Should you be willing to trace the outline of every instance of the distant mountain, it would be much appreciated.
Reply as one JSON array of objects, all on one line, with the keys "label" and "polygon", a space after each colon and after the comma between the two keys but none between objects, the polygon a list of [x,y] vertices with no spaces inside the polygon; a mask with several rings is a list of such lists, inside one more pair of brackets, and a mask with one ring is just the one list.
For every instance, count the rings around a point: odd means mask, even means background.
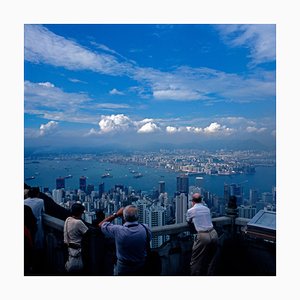
[{"label": "distant mountain", "polygon": [[30,147],[24,148],[24,156],[26,157],[34,155],[40,156],[48,154],[67,154],[65,153],[74,154],[79,153],[86,154],[90,153],[93,154],[120,153],[125,154],[134,151],[158,151],[162,149],[166,150],[179,149],[195,149],[212,151],[221,150],[248,150],[271,151],[275,151],[275,143],[266,145],[256,140],[215,140],[213,141],[204,141],[192,143],[180,143],[176,144],[170,143],[154,143],[154,142],[145,144],[135,145],[112,144],[90,147],[57,147],[51,146],[36,148]]}]

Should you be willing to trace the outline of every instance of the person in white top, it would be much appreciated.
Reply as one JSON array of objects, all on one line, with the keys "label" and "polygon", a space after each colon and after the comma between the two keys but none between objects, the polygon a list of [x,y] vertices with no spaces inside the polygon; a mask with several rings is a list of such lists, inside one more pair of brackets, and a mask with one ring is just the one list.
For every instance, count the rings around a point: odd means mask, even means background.
[{"label": "person in white top", "polygon": [[186,215],[186,219],[189,224],[193,224],[197,233],[193,246],[191,260],[190,265],[190,269],[191,275],[213,275],[214,260],[218,245],[218,235],[216,231],[213,227],[210,211],[208,207],[204,205],[202,201],[202,196],[198,193],[194,193],[192,200],[192,207],[188,210]]},{"label": "person in white top", "polygon": [[64,225],[64,242],[68,248],[68,259],[65,265],[66,271],[70,273],[78,273],[82,271],[84,266],[82,259],[82,253],[81,244],[83,236],[88,230],[88,228],[81,219],[81,217],[85,209],[83,205],[79,203],[74,203],[71,208],[71,216],[66,219]]}]

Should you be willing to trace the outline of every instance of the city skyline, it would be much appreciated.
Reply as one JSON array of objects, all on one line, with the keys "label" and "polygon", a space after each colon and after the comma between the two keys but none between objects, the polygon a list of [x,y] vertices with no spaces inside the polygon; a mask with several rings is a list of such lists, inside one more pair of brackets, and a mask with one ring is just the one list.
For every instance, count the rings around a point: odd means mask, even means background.
[{"label": "city skyline", "polygon": [[266,146],[275,147],[276,121],[276,57],[275,24],[256,25],[235,24],[231,25],[195,24],[191,25],[181,24],[162,25],[156,24],[82,24],[61,24],[35,25],[25,24],[24,29],[24,129],[25,147],[70,147],[77,146],[93,147],[109,145],[118,145],[125,148],[134,146],[156,144],[181,145],[185,143],[193,143],[199,145],[209,142],[229,143],[238,141],[241,145],[249,140]]}]

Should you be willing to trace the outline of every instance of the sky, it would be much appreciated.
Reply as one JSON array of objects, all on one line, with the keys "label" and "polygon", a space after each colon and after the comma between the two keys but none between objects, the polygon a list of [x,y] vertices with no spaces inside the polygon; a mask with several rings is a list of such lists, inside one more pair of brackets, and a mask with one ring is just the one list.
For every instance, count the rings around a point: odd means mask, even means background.
[{"label": "sky", "polygon": [[276,24],[169,24],[24,24],[24,135],[25,147],[94,146],[117,144],[127,147],[151,144],[183,144],[188,143],[203,144],[208,141],[254,140],[267,145],[274,145],[276,132]]}]

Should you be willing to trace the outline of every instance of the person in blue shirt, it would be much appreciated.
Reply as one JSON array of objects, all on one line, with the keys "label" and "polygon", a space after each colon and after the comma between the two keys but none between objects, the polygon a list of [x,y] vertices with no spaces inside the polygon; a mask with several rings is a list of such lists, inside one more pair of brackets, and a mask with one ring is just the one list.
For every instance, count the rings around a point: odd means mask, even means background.
[{"label": "person in blue shirt", "polygon": [[[149,228],[146,224],[138,224],[138,208],[133,205],[128,205],[128,206],[120,208],[117,212],[112,215],[107,217],[98,224],[104,234],[108,237],[112,237],[115,238],[117,262],[117,275],[124,275],[128,276],[137,275],[144,275],[144,268],[147,252],[147,230],[151,240],[151,232]],[[122,215],[125,222],[123,225],[116,225],[111,222]]]},{"label": "person in blue shirt", "polygon": [[191,259],[190,266],[191,275],[212,275],[213,269],[214,264],[213,263],[217,249],[218,245],[218,235],[216,231],[213,227],[210,211],[208,207],[203,204],[202,197],[199,193],[194,193],[192,199],[192,207],[188,210],[186,215],[186,219],[188,223],[193,223],[194,227],[197,232],[193,246]]}]

